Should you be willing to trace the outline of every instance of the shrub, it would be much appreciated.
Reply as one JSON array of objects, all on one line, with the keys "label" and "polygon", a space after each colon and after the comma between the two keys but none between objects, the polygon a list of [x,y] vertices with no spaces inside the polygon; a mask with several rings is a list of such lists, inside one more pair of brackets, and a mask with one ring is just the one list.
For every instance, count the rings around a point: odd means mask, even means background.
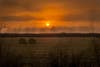
[{"label": "shrub", "polygon": [[27,44],[27,43],[26,39],[22,38],[19,40],[19,44]]},{"label": "shrub", "polygon": [[30,40],[29,38],[29,42],[28,40],[29,44],[36,44],[36,40],[31,38]]}]

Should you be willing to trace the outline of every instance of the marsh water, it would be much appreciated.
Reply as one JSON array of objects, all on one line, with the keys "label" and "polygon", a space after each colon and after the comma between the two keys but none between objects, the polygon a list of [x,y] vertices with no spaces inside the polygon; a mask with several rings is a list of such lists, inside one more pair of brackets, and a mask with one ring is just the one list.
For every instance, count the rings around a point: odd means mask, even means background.
[{"label": "marsh water", "polygon": [[0,38],[0,53],[1,62],[0,60],[1,65],[0,67],[57,67],[55,66],[60,67],[100,67],[99,57],[100,51],[100,38],[98,37],[5,37],[3,38],[4,37]]}]

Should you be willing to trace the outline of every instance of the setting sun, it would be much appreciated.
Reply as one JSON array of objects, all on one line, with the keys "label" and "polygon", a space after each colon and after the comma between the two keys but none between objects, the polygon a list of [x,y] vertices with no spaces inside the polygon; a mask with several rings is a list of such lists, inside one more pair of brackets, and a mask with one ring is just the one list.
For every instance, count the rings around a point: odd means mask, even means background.
[{"label": "setting sun", "polygon": [[47,21],[46,23],[46,27],[50,27],[50,21]]}]

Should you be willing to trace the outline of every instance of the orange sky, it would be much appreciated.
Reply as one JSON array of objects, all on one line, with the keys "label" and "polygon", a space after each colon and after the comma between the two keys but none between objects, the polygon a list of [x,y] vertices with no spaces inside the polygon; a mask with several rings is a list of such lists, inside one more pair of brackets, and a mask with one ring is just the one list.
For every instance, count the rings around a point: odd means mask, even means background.
[{"label": "orange sky", "polygon": [[46,22],[49,21],[50,21],[50,23],[51,27],[55,26],[56,27],[60,27],[58,26],[65,27],[79,27],[83,26],[85,27],[90,26],[91,22],[91,21],[95,22],[94,24],[97,29],[99,27],[96,25],[99,25],[100,19],[100,11],[99,6],[100,8],[99,0],[94,1],[88,0],[59,0],[58,1],[54,0],[27,0],[23,1],[17,0],[1,0],[0,3],[0,24],[6,24],[10,27],[12,28],[23,27],[46,27]]}]

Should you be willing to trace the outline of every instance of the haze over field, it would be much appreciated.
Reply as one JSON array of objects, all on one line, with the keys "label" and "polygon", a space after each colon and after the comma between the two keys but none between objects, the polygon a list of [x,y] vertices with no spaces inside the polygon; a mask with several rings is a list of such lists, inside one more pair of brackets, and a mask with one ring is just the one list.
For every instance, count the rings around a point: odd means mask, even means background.
[{"label": "haze over field", "polygon": [[[42,31],[39,30],[44,28],[48,30],[42,32],[53,32],[48,29],[50,29],[56,27],[60,28],[60,29],[55,30],[55,32],[79,32],[83,33],[85,32],[89,32],[93,29],[95,31],[92,31],[93,32],[98,33],[100,33],[99,28],[100,30],[99,24],[100,26],[100,0],[23,0],[25,1],[17,0],[0,0],[0,32],[4,32],[2,33],[9,32],[7,33],[12,32],[18,33],[23,32],[40,32]],[[30,28],[39,29],[36,31],[35,30],[29,31],[25,30],[19,31],[21,30],[18,30],[23,28]],[[5,26],[1,26],[4,24],[5,24]],[[66,28],[62,28],[60,27],[64,27]],[[73,29],[67,29],[70,28],[71,28]],[[76,29],[75,30],[74,28],[78,28]],[[84,26],[84,30],[83,28]],[[94,27],[92,28],[90,27]],[[16,30],[17,28],[17,32]]]}]

